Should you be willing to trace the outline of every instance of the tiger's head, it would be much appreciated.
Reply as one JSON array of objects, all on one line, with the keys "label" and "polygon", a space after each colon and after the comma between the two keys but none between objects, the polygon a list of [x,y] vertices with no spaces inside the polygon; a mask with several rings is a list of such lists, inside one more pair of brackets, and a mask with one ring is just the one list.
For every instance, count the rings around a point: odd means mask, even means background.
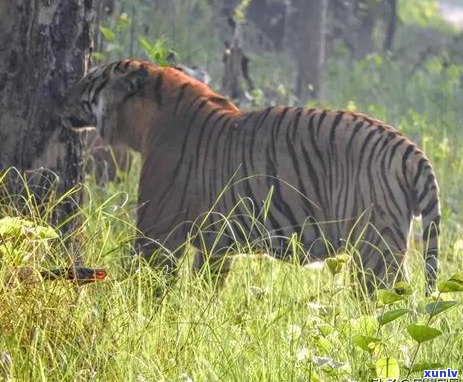
[{"label": "tiger's head", "polygon": [[208,95],[213,93],[207,85],[196,79],[182,67],[160,67],[148,62],[136,60],[122,60],[91,70],[88,74],[69,89],[61,115],[64,127],[80,130],[90,127],[95,127],[105,143],[113,145],[127,145],[137,151],[141,151],[149,133],[156,126],[166,125],[161,119],[168,114],[170,108],[174,108],[176,98],[183,85],[188,84],[191,92]]},{"label": "tiger's head", "polygon": [[[146,125],[151,124],[156,117],[157,108],[152,106],[155,96],[156,72],[161,69],[150,63],[133,60],[123,60],[91,70],[88,74],[69,89],[61,115],[64,127],[80,130],[91,127],[95,128],[106,143],[128,145],[139,152],[146,132]],[[147,86],[150,82],[154,86]]]}]

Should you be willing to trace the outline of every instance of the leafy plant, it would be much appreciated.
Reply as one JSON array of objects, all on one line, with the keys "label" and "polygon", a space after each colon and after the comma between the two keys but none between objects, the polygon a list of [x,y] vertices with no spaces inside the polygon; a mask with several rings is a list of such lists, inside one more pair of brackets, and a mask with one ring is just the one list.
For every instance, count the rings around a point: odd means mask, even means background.
[{"label": "leafy plant", "polygon": [[[436,363],[431,361],[417,362],[418,353],[423,343],[431,341],[442,335],[442,331],[432,326],[431,323],[436,316],[459,304],[455,301],[445,301],[441,300],[442,293],[462,291],[462,276],[458,274],[453,276],[448,280],[439,283],[439,292],[435,297],[435,301],[426,304],[422,313],[418,315],[409,308],[393,308],[396,304],[407,303],[414,291],[408,283],[398,283],[392,290],[381,289],[377,291],[378,306],[380,311],[376,318],[378,325],[375,337],[357,334],[352,337],[352,344],[369,353],[372,361],[375,354],[377,359],[374,363],[375,377],[397,379],[402,374],[408,378],[411,373],[418,372],[432,368],[438,367]],[[409,362],[401,365],[398,359],[390,354],[388,343],[398,340],[398,334],[392,337],[384,334],[385,327],[404,316],[413,322],[401,326],[415,342],[415,349]],[[421,316],[425,321],[424,325],[419,323]]]},{"label": "leafy plant", "polygon": [[152,43],[149,40],[142,36],[138,36],[138,40],[144,52],[149,58],[153,62],[161,66],[167,66],[170,64],[167,60],[168,55],[172,52],[167,48],[167,44],[165,39],[161,38]]}]

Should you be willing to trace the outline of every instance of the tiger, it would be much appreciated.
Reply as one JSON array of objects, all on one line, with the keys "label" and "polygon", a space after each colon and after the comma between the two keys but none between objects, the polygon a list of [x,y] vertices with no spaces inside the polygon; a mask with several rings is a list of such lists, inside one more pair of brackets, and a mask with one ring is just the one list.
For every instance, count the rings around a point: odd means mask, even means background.
[{"label": "tiger", "polygon": [[[221,274],[225,278],[230,268],[227,259],[237,244],[263,243],[272,256],[306,265],[350,248],[357,256],[359,264],[366,274],[371,274],[375,284],[390,286],[405,274],[403,269],[414,215],[422,217],[425,272],[427,294],[434,290],[437,276],[439,235],[441,214],[437,179],[429,160],[422,151],[399,131],[383,122],[363,114],[349,111],[283,106],[276,106],[254,111],[242,111],[228,99],[177,68],[160,66],[136,59],[126,59],[95,68],[69,90],[62,112],[63,125],[77,130],[94,125],[102,138],[111,144],[124,144],[141,153],[142,167],[139,182],[139,208],[137,214],[137,227],[141,234],[134,243],[137,252],[156,266],[174,274],[185,251],[177,250],[187,241],[197,249],[193,266],[196,271],[221,261]],[[303,250],[289,250],[295,236]]]}]

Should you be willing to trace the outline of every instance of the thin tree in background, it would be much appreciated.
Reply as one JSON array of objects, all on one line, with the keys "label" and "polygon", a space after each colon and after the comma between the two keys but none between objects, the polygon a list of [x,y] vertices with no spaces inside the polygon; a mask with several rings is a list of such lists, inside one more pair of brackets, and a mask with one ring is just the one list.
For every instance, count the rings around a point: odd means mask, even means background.
[{"label": "thin tree in background", "polygon": [[305,102],[309,98],[314,98],[319,97],[321,88],[321,81],[325,56],[327,13],[327,0],[292,0],[291,20],[286,39],[288,45],[296,61],[297,69],[297,74],[295,91],[301,102]]},{"label": "thin tree in background", "polygon": [[386,4],[389,9],[389,18],[387,24],[385,38],[383,47],[385,51],[392,51],[393,45],[397,24],[397,0],[386,0]]},{"label": "thin tree in background", "polygon": [[242,36],[240,32],[240,26],[233,18],[229,17],[227,21],[232,32],[232,37],[230,41],[225,41],[225,50],[223,55],[224,71],[222,78],[222,91],[235,101],[239,103],[242,100],[246,99],[245,92],[254,90],[254,85],[249,73],[249,58],[244,54]]},{"label": "thin tree in background", "polygon": [[357,59],[362,59],[369,54],[383,50],[388,51],[392,51],[397,22],[397,0],[333,0],[329,2],[328,18],[329,40],[331,40],[331,49],[334,40],[341,41],[348,50],[352,58]]},{"label": "thin tree in background", "polygon": [[[57,194],[61,194],[82,181],[81,156],[81,139],[76,133],[63,129],[59,117],[59,108],[62,102],[67,88],[85,73],[88,64],[91,47],[91,32],[90,25],[93,19],[93,0],[65,0],[45,1],[35,0],[18,2],[2,0],[0,4],[0,163],[2,172],[13,165],[20,173],[29,174],[30,188],[37,191],[38,204],[41,198],[49,194],[52,186]],[[58,209],[55,222],[61,222],[74,212],[79,200],[78,195],[74,195],[73,200],[69,200]],[[10,179],[10,188],[12,193],[21,192],[13,189],[19,183]]]}]

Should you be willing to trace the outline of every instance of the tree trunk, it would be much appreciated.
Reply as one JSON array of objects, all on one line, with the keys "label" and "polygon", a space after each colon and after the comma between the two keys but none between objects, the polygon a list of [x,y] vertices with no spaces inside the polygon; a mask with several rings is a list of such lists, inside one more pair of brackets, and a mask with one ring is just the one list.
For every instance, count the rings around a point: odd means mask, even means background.
[{"label": "tree trunk", "polygon": [[394,35],[396,19],[388,16],[395,11],[396,0],[333,0],[329,2],[329,13],[331,14],[330,27],[330,34],[332,39],[337,38],[341,40],[349,50],[353,58],[358,60],[362,59],[369,54],[378,50],[378,45],[375,38],[375,30],[379,24],[387,24],[387,31],[388,35],[384,43],[385,48],[391,43]]},{"label": "tree trunk", "polygon": [[327,0],[292,0],[292,6],[290,28],[286,39],[296,59],[297,71],[296,87],[295,91],[301,102],[305,102],[309,98],[315,98],[320,96],[321,80],[325,55],[327,8]]},{"label": "tree trunk", "polygon": [[[78,135],[73,132],[62,128],[59,117],[59,108],[63,100],[66,89],[86,72],[91,46],[91,34],[90,27],[93,17],[93,0],[34,0],[22,1],[0,0],[0,167],[3,173],[7,168],[14,166],[20,174],[25,174],[29,181],[28,187],[36,193],[36,197],[42,198],[53,193],[48,187],[54,187],[56,194],[60,195],[82,180],[81,148],[82,144]],[[75,211],[76,206],[79,202],[79,195],[75,194],[57,209],[54,224],[60,223]],[[13,193],[17,193],[19,175],[16,179],[9,178]]]},{"label": "tree trunk", "polygon": [[271,0],[252,0],[246,10],[246,14],[247,20],[252,22],[257,28],[257,30],[263,35],[259,38],[259,42],[264,45],[266,39],[272,43],[272,48],[278,51],[281,51],[284,45],[284,37],[285,35],[287,6],[286,2],[282,2]]},{"label": "tree trunk", "polygon": [[386,0],[386,4],[389,8],[389,17],[387,23],[385,38],[383,47],[385,51],[392,51],[393,45],[396,30],[397,22],[397,0]]},{"label": "tree trunk", "polygon": [[222,92],[239,104],[241,101],[246,99],[245,94],[246,90],[251,91],[254,89],[254,85],[249,73],[249,58],[243,53],[243,44],[241,32],[241,26],[235,22],[233,18],[229,18],[228,22],[233,33],[231,42],[225,42],[225,50],[223,55],[224,71],[222,79]]}]

